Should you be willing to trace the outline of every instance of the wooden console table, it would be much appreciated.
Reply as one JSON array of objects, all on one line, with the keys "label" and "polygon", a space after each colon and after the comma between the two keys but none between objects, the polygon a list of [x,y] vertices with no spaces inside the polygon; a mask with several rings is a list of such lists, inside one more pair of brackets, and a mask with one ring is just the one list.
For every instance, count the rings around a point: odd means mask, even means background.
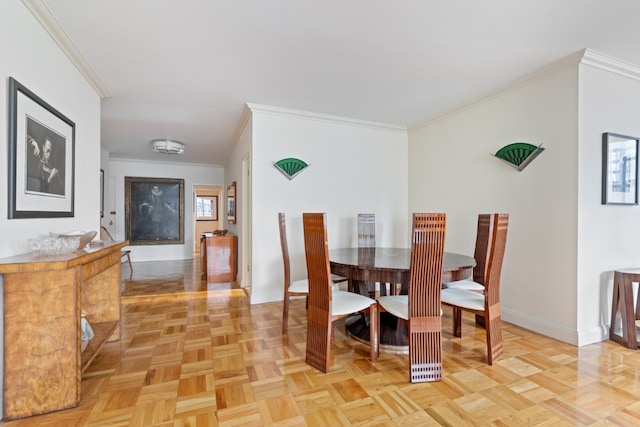
[{"label": "wooden console table", "polygon": [[201,246],[200,251],[202,272],[207,278],[207,282],[227,282],[236,281],[237,275],[237,236],[232,235],[218,236],[211,233],[203,233],[201,236]]},{"label": "wooden console table", "polygon": [[[68,254],[40,256],[31,253],[0,259],[0,271],[4,280],[4,419],[22,418],[77,406],[81,398],[81,376],[107,341],[120,340],[120,328],[121,250],[129,242],[105,242],[101,247],[89,247]],[[81,312],[85,314],[94,331],[94,336],[85,350],[81,352]]]},{"label": "wooden console table", "polygon": [[640,312],[640,291],[638,294],[638,301],[634,305],[632,283],[636,282],[640,282],[640,268],[619,270],[614,272],[614,276],[610,334],[610,339],[631,349],[638,349],[638,342],[636,330],[636,320],[639,320]]}]

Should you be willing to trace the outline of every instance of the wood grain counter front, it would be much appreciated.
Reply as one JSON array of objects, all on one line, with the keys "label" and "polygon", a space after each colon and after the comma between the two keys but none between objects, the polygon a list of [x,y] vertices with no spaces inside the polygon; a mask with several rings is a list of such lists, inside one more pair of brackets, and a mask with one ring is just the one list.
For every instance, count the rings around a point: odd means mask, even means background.
[{"label": "wood grain counter front", "polygon": [[203,273],[207,278],[207,282],[215,283],[236,281],[237,277],[237,236],[232,235],[218,236],[211,233],[203,233],[201,236],[201,264]]},{"label": "wood grain counter front", "polygon": [[[60,255],[36,255],[31,253],[0,259],[0,272],[3,276],[4,286],[4,419],[22,418],[77,406],[81,397],[81,375],[106,342],[120,340],[120,329],[121,249],[129,242],[105,242],[101,247],[91,247]],[[85,314],[95,333],[86,350],[81,352],[81,312]]]}]

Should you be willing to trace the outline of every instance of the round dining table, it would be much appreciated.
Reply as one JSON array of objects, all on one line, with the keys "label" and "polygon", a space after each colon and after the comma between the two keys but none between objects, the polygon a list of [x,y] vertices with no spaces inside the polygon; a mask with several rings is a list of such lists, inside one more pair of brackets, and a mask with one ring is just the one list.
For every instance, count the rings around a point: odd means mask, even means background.
[{"label": "round dining table", "polygon": [[[349,290],[369,296],[367,286],[358,286],[363,283],[380,283],[380,293],[385,294],[389,284],[388,292],[392,293],[407,294],[411,249],[386,247],[364,248],[353,247],[332,249],[329,252],[330,264],[332,273],[348,278]],[[397,318],[389,313],[383,312],[380,316],[380,349],[388,352],[403,353],[408,351],[408,324],[403,320]],[[470,278],[476,262],[473,257],[456,253],[444,252],[442,279],[443,283]],[[369,320],[365,314],[354,314],[345,321],[348,334],[355,339],[369,343]]]}]

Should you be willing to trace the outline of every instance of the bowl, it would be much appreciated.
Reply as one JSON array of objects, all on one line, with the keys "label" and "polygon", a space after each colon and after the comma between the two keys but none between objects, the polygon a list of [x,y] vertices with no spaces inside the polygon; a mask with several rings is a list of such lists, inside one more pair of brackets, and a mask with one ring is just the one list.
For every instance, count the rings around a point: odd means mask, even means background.
[{"label": "bowl", "polygon": [[216,230],[212,233],[215,235],[220,236],[225,236],[227,234],[228,230]]},{"label": "bowl", "polygon": [[84,248],[89,242],[93,240],[97,233],[96,231],[91,231],[87,232],[83,231],[71,231],[67,232],[58,234],[50,233],[53,237],[59,237],[63,238],[78,237],[79,239],[79,243],[78,248]]},{"label": "bowl", "polygon": [[72,252],[79,248],[80,238],[79,236],[71,236],[69,237],[48,237],[33,239],[28,239],[28,244],[29,250],[39,255],[47,255],[60,254]]}]

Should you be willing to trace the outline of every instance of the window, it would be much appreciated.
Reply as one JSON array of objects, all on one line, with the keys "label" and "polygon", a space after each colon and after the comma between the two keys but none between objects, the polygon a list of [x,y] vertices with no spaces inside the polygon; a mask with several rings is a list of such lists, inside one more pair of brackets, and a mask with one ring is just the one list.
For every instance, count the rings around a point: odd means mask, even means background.
[{"label": "window", "polygon": [[207,220],[218,221],[218,196],[198,196],[196,203],[196,220]]}]

